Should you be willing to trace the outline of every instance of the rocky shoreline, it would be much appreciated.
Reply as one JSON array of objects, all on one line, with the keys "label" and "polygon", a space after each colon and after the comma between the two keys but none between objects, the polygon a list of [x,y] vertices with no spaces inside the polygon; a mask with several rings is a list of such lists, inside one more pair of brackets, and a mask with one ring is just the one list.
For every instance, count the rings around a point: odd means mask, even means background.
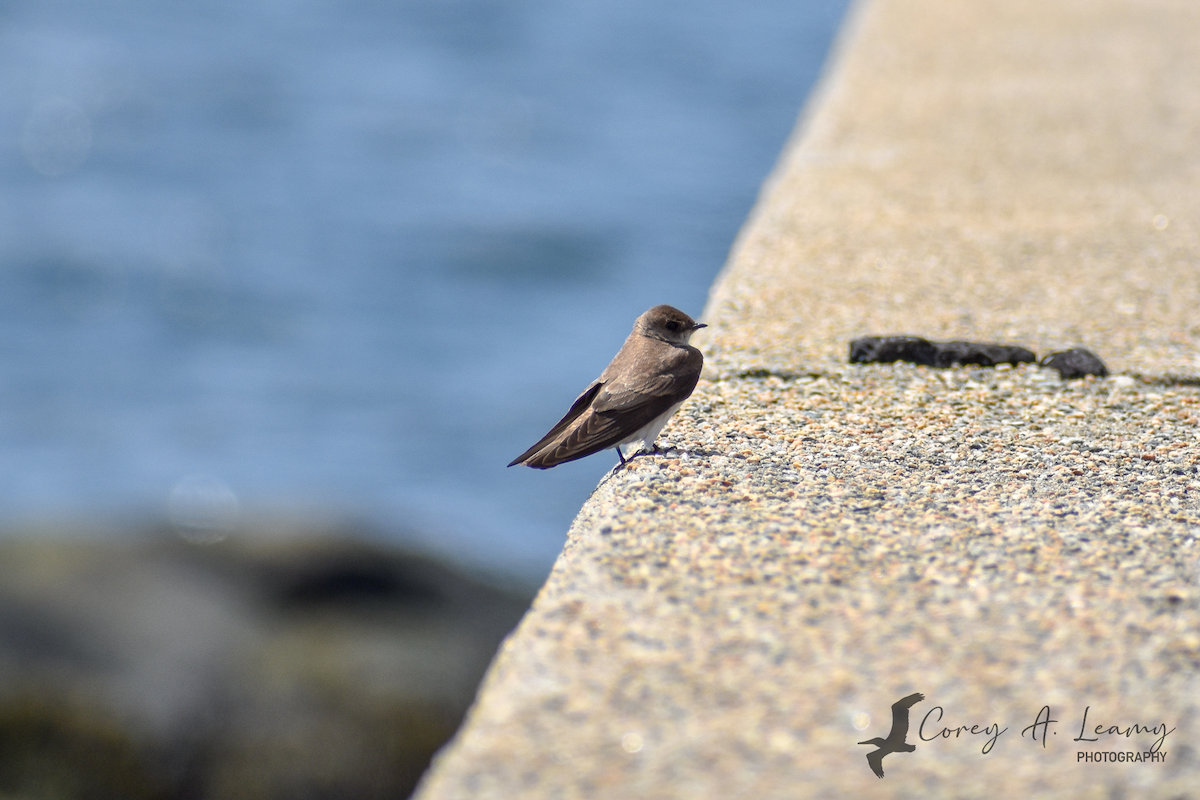
[{"label": "rocky shoreline", "polygon": [[461,573],[429,557],[384,545],[354,529],[237,534],[215,544],[192,544],[164,526],[126,535],[78,538],[10,530],[0,541],[0,793],[6,797],[159,799],[336,797],[395,798],[407,796],[435,751],[457,727],[497,646],[525,611],[530,597]]}]

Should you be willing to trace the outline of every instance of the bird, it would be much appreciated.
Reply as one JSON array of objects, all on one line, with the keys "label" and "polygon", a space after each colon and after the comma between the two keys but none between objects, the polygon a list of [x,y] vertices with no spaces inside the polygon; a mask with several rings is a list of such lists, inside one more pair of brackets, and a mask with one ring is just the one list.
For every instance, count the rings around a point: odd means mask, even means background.
[{"label": "bird", "polygon": [[639,316],[623,346],[597,379],[580,394],[564,417],[542,438],[507,466],[524,465],[537,469],[546,469],[615,447],[622,466],[645,447],[654,447],[659,432],[697,386],[703,364],[703,354],[688,342],[694,332],[708,326],[696,322],[685,313],[669,305],[657,305]]},{"label": "bird", "polygon": [[916,749],[914,745],[906,743],[906,738],[909,725],[909,710],[911,706],[926,699],[922,693],[914,693],[901,699],[892,705],[892,727],[886,739],[877,737],[857,744],[872,745],[879,748],[865,756],[873,772],[880,778],[884,777],[882,762],[883,757],[889,754],[899,752],[912,752]]}]

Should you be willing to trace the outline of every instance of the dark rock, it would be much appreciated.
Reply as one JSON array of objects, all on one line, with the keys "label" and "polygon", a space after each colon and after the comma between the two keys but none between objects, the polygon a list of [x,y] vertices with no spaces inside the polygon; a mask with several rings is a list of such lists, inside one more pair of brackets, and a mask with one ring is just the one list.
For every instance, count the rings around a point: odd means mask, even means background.
[{"label": "dark rock", "polygon": [[326,552],[307,553],[283,561],[263,565],[260,572],[265,588],[279,608],[304,610],[367,605],[409,605],[431,608],[448,601],[447,588],[458,577],[427,559],[409,554],[395,553],[383,558],[371,548],[347,546],[343,544]]},{"label": "dark rock", "polygon": [[935,342],[919,337],[905,336],[875,337],[858,337],[850,343],[850,363],[890,363],[901,361],[939,368],[947,368],[957,365],[995,366],[1003,363],[1012,364],[1036,362],[1036,355],[1031,351],[1020,346],[961,341]]},{"label": "dark rock", "polygon": [[529,594],[502,589],[429,557],[333,531],[296,531],[294,536],[234,537],[219,543],[198,546],[171,535],[79,540],[4,536],[0,541],[0,797],[115,798],[270,800],[303,797],[402,798],[409,794],[434,753],[455,732],[497,647],[528,607]]},{"label": "dark rock", "polygon": [[1062,379],[1076,379],[1090,375],[1098,377],[1107,377],[1109,372],[1106,366],[1099,357],[1087,349],[1079,347],[1052,353],[1048,355],[1040,362],[1040,366],[1054,369],[1058,371]]},{"label": "dark rock", "polygon": [[0,797],[35,797],[47,800],[170,800],[173,796],[166,781],[149,769],[136,744],[117,723],[75,707],[66,699],[26,694],[0,700]]},{"label": "dark rock", "polygon": [[932,342],[924,338],[908,336],[872,337],[855,338],[850,344],[850,363],[892,363],[898,361],[904,361],[929,366],[935,365],[937,351]]},{"label": "dark rock", "polygon": [[959,341],[941,343],[933,343],[937,353],[934,366],[941,368],[946,368],[958,365],[974,365],[990,367],[1005,363],[1009,364],[1036,363],[1036,354],[1021,346]]}]

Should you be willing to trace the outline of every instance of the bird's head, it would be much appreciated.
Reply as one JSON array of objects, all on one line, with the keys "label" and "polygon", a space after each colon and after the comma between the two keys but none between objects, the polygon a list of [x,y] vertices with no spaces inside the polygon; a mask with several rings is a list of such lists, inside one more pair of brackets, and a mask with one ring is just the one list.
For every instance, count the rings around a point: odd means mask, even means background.
[{"label": "bird's head", "polygon": [[870,745],[878,747],[882,747],[887,743],[884,739],[879,737],[875,737],[877,738],[857,743],[863,745]]},{"label": "bird's head", "polygon": [[687,344],[692,334],[697,330],[707,326],[702,323],[697,323],[685,313],[669,305],[659,305],[650,309],[639,317],[635,325],[635,330],[643,335],[678,344]]}]

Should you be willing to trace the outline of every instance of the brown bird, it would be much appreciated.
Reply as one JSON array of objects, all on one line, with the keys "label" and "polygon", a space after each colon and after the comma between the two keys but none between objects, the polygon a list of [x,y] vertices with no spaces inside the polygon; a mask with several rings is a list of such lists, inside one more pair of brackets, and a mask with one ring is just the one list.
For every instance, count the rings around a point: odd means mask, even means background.
[{"label": "brown bird", "polygon": [[653,446],[660,431],[696,387],[703,364],[702,352],[688,344],[691,334],[704,326],[677,309],[667,305],[657,305],[639,317],[621,349],[599,377],[578,397],[565,416],[540,440],[507,466],[522,464],[543,470],[614,447],[622,464],[646,446]]}]

